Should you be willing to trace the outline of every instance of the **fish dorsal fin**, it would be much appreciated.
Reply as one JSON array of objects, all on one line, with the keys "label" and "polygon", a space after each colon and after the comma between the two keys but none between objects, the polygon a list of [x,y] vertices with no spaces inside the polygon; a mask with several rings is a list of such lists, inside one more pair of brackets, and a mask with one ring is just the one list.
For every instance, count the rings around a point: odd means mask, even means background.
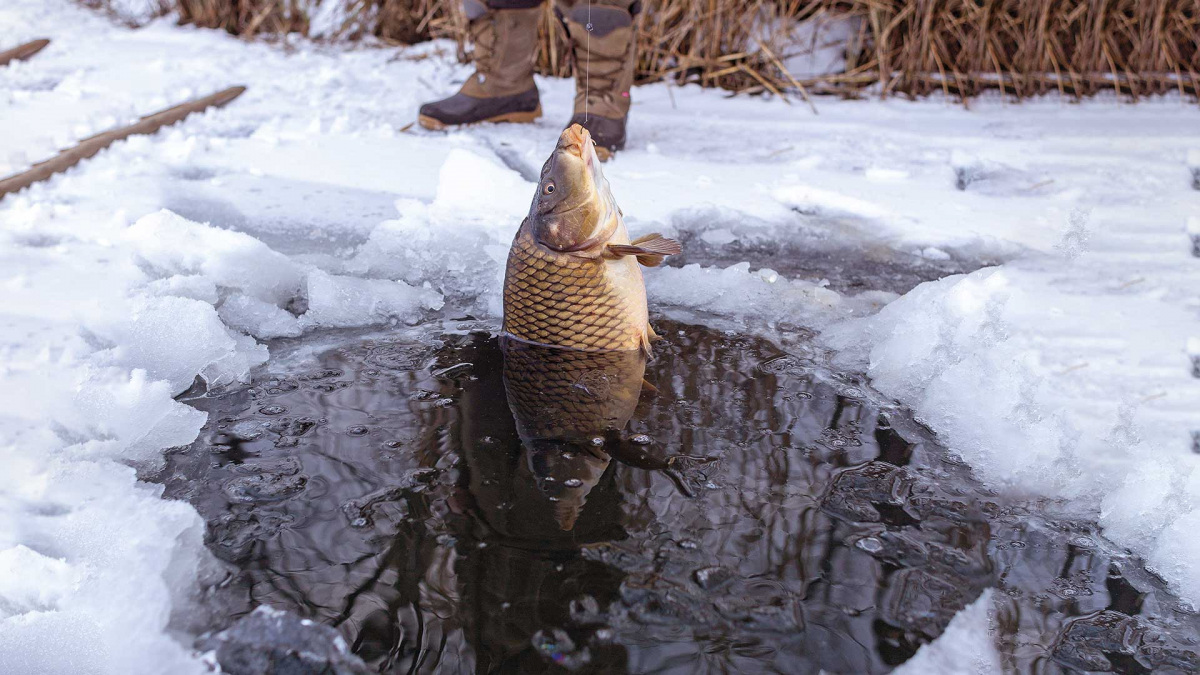
[{"label": "fish dorsal fin", "polygon": [[660,233],[653,233],[635,239],[629,245],[619,244],[609,244],[606,251],[614,257],[635,256],[640,264],[647,267],[655,267],[662,263],[666,256],[680,254],[681,246],[677,241],[664,238]]}]

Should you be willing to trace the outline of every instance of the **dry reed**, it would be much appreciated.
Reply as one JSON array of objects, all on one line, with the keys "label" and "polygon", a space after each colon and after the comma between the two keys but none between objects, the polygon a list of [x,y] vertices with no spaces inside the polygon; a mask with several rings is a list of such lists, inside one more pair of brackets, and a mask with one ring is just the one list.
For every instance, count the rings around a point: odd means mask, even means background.
[{"label": "dry reed", "polygon": [[[1106,90],[1133,97],[1176,91],[1195,98],[1200,87],[1200,0],[647,0],[638,19],[638,80],[643,82],[667,79],[750,93],[807,94],[811,92],[856,96],[868,88],[884,96],[899,93],[916,97],[936,92],[967,98],[991,89],[1020,98],[1055,91],[1078,98]],[[466,24],[457,0],[322,0],[346,3],[346,20],[338,36],[352,39],[367,35],[405,43],[446,36],[459,42],[461,58],[469,59]],[[180,20],[244,35],[308,31],[311,0],[166,0],[175,4]],[[854,28],[843,44],[847,63],[844,72],[797,77],[784,64],[813,47],[811,34],[794,28],[802,21],[848,21]],[[564,30],[547,1],[539,39],[537,61],[540,73],[569,76],[573,67]]]}]

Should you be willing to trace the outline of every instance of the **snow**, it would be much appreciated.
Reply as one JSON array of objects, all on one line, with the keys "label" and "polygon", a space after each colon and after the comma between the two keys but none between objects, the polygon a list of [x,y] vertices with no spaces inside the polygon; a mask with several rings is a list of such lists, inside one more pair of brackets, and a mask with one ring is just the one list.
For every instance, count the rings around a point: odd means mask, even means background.
[{"label": "snow", "polygon": [[959,612],[951,621],[941,636],[920,648],[915,655],[894,671],[898,675],[1000,675],[1004,670],[992,636],[994,631],[990,614],[993,606],[992,596],[995,591],[988,589],[970,605]]},{"label": "snow", "polygon": [[[4,618],[20,614],[49,611],[56,607],[77,588],[81,580],[81,574],[62,559],[54,559],[43,555],[21,544],[0,553],[0,597],[5,598],[6,606],[0,608],[0,615]],[[38,569],[45,583],[40,586],[30,586],[24,583],[21,572]]]},{"label": "snow", "polygon": [[[4,581],[0,585],[0,661],[8,673],[101,673],[144,672],[205,673],[188,649],[164,635],[171,608],[187,593],[188,573],[198,567],[202,549],[203,522],[187,504],[161,501],[158,488],[135,482],[133,469],[108,461],[68,457],[56,448],[58,441],[48,430],[33,430],[10,439],[19,445],[4,448],[5,470],[0,475],[0,568]],[[8,432],[13,420],[5,419]]]},{"label": "snow", "polygon": [[314,38],[337,37],[346,26],[349,19],[347,10],[348,2],[315,1],[301,4],[298,9],[305,12],[309,17],[309,35]]},{"label": "snow", "polygon": [[[193,441],[206,416],[173,398],[200,379],[209,388],[241,382],[269,356],[267,340],[341,327],[398,324],[466,314],[496,320],[506,252],[574,95],[568,80],[539,79],[547,116],[534,125],[484,126],[442,134],[409,127],[421,102],[453,91],[467,73],[446,41],[406,48],[334,47],[294,40],[285,48],[156,20],[134,31],[66,0],[10,0],[0,6],[0,32],[15,42],[47,36],[55,42],[35,58],[0,70],[0,116],[18,132],[0,136],[0,174],[14,173],[90,134],[236,83],[249,87],[240,99],[152,136],[128,139],[67,173],[0,201],[0,458],[0,671],[22,673],[191,673],[208,667],[171,633],[211,562],[202,544],[203,524],[189,505],[160,500],[158,487],[137,481],[137,470],[157,466],[163,450]],[[1016,105],[992,97],[963,107],[935,98],[923,101],[814,99],[820,115],[781,102],[657,84],[635,90],[628,149],[604,168],[633,236],[659,230],[731,254],[783,242],[814,251],[999,265],[919,286],[900,297],[882,290],[839,294],[821,279],[789,277],[787,260],[767,254],[733,265],[698,264],[646,271],[651,307],[698,312],[758,330],[804,325],[848,368],[865,370],[878,390],[905,403],[994,487],[1069,499],[1118,543],[1135,549],[1190,602],[1200,602],[1200,545],[1193,536],[1200,514],[1196,415],[1200,405],[1200,258],[1196,258],[1200,110],[1172,96],[1127,106],[1107,97],[1077,105],[1052,97]],[[943,662],[982,640],[981,599],[916,658]]]},{"label": "snow", "polygon": [[847,49],[856,49],[855,40],[860,28],[860,19],[856,17],[835,16],[819,14],[812,19],[797,24],[791,31],[791,39],[779,41],[785,45],[794,45],[782,54],[783,64],[794,78],[801,80],[845,71]]}]

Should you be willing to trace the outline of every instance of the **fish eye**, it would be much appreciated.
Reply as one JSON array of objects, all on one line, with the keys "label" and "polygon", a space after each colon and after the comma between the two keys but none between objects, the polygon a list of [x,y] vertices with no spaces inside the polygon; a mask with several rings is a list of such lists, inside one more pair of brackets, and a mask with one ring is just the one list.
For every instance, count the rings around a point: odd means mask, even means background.
[{"label": "fish eye", "polygon": [[543,193],[548,195],[555,191],[555,186],[553,182],[547,182],[543,189]]}]

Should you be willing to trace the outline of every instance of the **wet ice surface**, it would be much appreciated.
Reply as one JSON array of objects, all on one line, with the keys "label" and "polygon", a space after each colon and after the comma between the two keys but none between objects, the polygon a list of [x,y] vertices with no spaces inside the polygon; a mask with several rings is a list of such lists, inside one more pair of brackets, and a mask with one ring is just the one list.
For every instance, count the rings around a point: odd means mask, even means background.
[{"label": "wet ice surface", "polygon": [[219,171],[194,166],[192,173],[179,176],[185,181],[164,191],[164,207],[197,222],[219,223],[224,227],[252,235],[275,250],[288,255],[327,254],[331,251],[349,250],[366,240],[372,228],[395,213],[396,194],[375,190],[350,188],[308,181],[283,179],[249,174],[215,182],[211,180]]},{"label": "wet ice surface", "polygon": [[187,398],[211,420],[194,445],[171,455],[161,477],[168,497],[188,499],[208,522],[208,547],[231,566],[231,578],[214,594],[221,604],[216,630],[263,603],[335,627],[371,669],[386,672],[887,672],[942,633],[954,615],[989,587],[997,587],[992,627],[1005,664],[1023,672],[1195,672],[1200,623],[1131,557],[1112,549],[1089,523],[1055,519],[1053,503],[1016,502],[987,492],[902,410],[883,403],[856,378],[823,371],[802,341],[786,351],[760,339],[669,321],[657,321],[663,337],[644,375],[657,391],[644,391],[627,428],[597,440],[594,449],[522,445],[504,389],[500,348],[485,324],[430,326],[389,334],[327,334],[272,344],[273,359],[247,388]]},{"label": "wet ice surface", "polygon": [[959,260],[937,250],[928,257],[880,246],[860,248],[828,241],[829,237],[812,234],[805,236],[803,228],[784,234],[773,232],[768,236],[744,238],[721,228],[700,231],[683,229],[677,235],[685,252],[668,260],[671,267],[693,263],[723,267],[748,261],[754,270],[769,268],[789,279],[825,280],[833,291],[852,294],[868,290],[884,291],[903,294],[923,282],[972,271],[996,262],[989,260]]}]

